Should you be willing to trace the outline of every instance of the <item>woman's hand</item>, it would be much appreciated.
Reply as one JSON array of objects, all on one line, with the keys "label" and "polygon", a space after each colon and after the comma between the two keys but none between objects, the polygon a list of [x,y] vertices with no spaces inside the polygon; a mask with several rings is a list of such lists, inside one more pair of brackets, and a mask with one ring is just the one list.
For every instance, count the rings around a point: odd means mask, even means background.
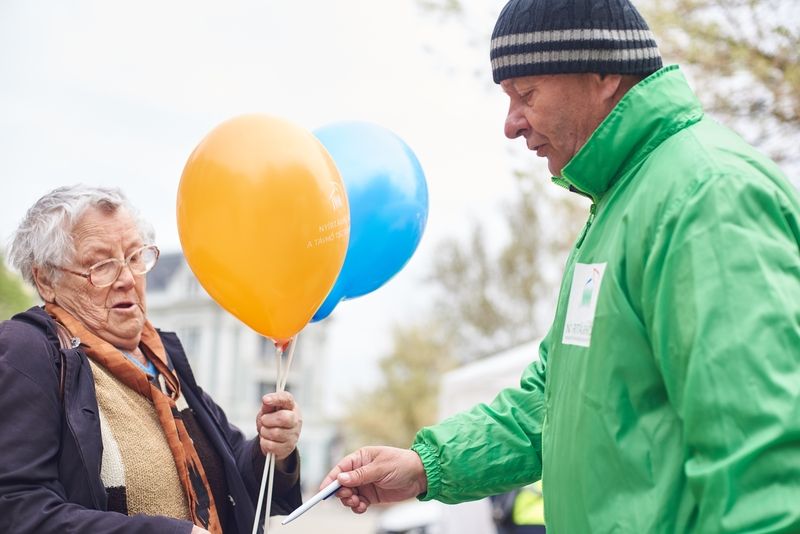
[{"label": "woman's hand", "polygon": [[288,391],[266,394],[262,399],[262,405],[257,417],[257,430],[260,440],[260,447],[263,454],[273,453],[277,461],[285,459],[295,450],[302,426],[302,417],[299,409],[292,395]]}]

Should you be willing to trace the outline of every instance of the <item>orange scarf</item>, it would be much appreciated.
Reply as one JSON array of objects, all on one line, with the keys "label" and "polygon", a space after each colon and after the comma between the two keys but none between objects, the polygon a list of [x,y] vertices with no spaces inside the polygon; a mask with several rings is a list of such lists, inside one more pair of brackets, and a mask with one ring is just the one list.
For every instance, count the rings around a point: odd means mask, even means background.
[{"label": "orange scarf", "polygon": [[213,534],[221,534],[222,530],[213,497],[202,464],[186,429],[176,403],[180,396],[180,386],[177,376],[169,367],[166,352],[159,336],[149,321],[145,322],[140,345],[160,373],[159,380],[164,391],[155,386],[145,375],[117,349],[85,328],[82,323],[65,310],[54,303],[47,303],[44,308],[54,319],[66,327],[71,335],[80,339],[82,348],[89,358],[106,369],[124,384],[153,403],[174,459],[182,485],[188,501],[192,519],[195,525],[201,526]]}]

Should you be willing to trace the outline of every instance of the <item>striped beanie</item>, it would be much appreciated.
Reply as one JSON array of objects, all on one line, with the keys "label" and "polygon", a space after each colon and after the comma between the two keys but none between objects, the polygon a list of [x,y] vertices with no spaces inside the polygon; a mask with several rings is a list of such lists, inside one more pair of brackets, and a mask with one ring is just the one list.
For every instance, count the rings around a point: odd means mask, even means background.
[{"label": "striped beanie", "polygon": [[643,18],[629,0],[510,0],[500,14],[494,29],[491,42],[491,59],[494,82],[498,83],[509,78],[533,75],[583,73],[649,75],[662,67],[662,60],[653,35]]}]

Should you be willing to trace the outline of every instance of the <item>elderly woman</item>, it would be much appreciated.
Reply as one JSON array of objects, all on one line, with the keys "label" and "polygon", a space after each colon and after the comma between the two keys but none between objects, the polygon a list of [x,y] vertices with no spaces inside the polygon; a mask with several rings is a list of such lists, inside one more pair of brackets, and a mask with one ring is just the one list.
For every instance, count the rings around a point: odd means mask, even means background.
[{"label": "elderly woman", "polygon": [[10,253],[11,262],[37,290],[44,303],[0,324],[0,532],[27,533],[73,532],[190,533],[248,532],[253,523],[265,453],[274,453],[276,460],[273,513],[286,513],[300,504],[299,467],[296,446],[301,426],[301,415],[290,393],[264,395],[256,420],[257,438],[250,440],[228,422],[222,409],[197,385],[177,336],[157,330],[147,321],[145,299],[146,273],[154,267],[160,253],[153,243],[153,232],[118,190],[77,186],[56,189],[39,200],[28,212],[15,235]]}]

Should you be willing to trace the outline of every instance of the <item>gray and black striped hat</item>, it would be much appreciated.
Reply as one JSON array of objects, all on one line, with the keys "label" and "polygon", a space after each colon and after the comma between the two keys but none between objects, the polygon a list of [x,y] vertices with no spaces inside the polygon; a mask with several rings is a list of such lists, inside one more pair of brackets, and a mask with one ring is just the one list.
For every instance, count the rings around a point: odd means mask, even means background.
[{"label": "gray and black striped hat", "polygon": [[652,32],[635,7],[627,0],[510,0],[500,14],[494,29],[491,42],[491,59],[494,82],[498,83],[509,78],[532,75],[582,73],[649,75],[662,67],[662,60]]}]

